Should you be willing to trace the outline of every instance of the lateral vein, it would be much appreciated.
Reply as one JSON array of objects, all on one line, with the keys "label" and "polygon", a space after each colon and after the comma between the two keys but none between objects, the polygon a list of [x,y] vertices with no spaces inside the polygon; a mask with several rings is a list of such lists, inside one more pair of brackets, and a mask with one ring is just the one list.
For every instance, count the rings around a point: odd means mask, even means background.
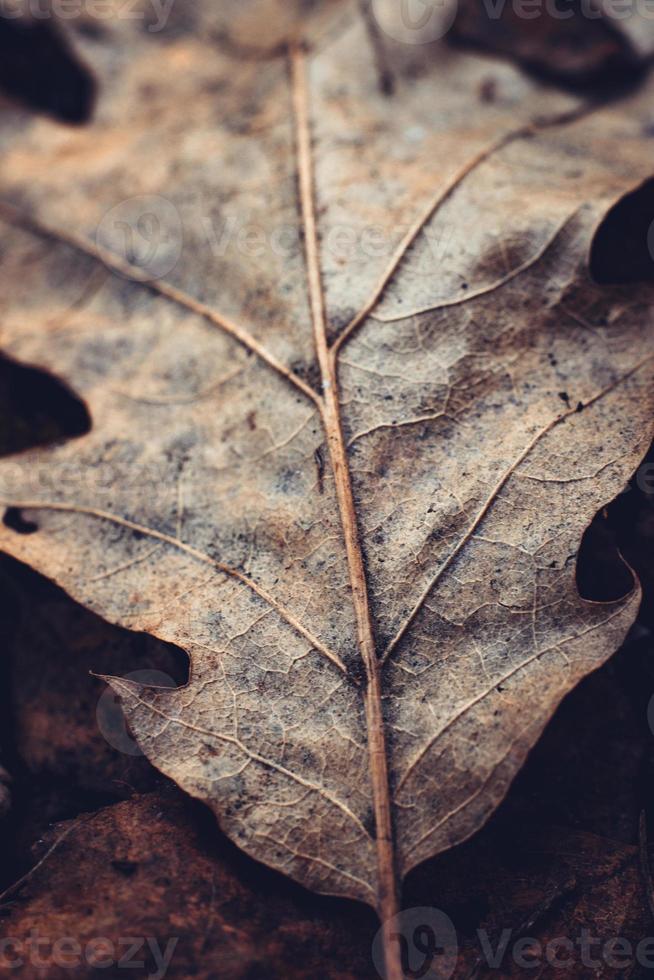
[{"label": "lateral vein", "polygon": [[538,263],[545,255],[568,225],[577,215],[583,206],[574,209],[562,222],[561,221],[535,253],[508,273],[491,283],[464,295],[398,313],[385,316],[374,312],[371,315],[374,320],[385,323],[397,322],[415,316],[430,312],[434,312],[463,305],[469,302],[493,293],[509,283]]},{"label": "lateral vein", "polygon": [[[454,549],[438,569],[423,591],[407,618],[385,650],[382,659],[383,664],[387,661],[404,636],[428,598],[430,593],[462,550],[466,546],[505,486],[520,464],[528,457],[535,447],[552,429],[578,413],[576,406],[554,418],[538,431],[523,450],[502,475],[465,533]],[[584,408],[588,408],[610,393],[635,374],[646,364],[654,359],[654,355],[649,355],[586,402]]]},{"label": "lateral vein", "polygon": [[25,510],[45,510],[85,515],[104,520],[162,542],[174,547],[201,562],[212,566],[220,572],[242,583],[268,604],[297,632],[345,674],[348,675],[348,671],[340,657],[328,648],[316,637],[285,607],[247,575],[213,558],[173,536],[103,510],[79,505],[56,502],[34,501],[18,501],[0,500],[2,506]]},{"label": "lateral vein", "polygon": [[323,787],[313,783],[298,774],[250,749],[239,738],[191,724],[182,718],[170,715],[134,694],[133,689],[122,683],[120,677],[105,676],[104,678],[115,688],[126,690],[135,701],[147,710],[153,712],[171,724],[176,724],[202,735],[233,745],[253,762],[271,769],[292,780],[307,789],[318,794],[343,812],[353,822],[366,837],[370,838],[370,835],[361,821],[348,806]]},{"label": "lateral vein", "polygon": [[317,392],[292,370],[262,345],[244,328],[234,321],[164,280],[149,279],[145,270],[122,259],[110,250],[75,233],[55,228],[5,202],[0,200],[0,218],[16,227],[67,246],[102,264],[113,273],[128,278],[156,295],[161,296],[208,321],[231,337],[295,387],[320,408],[321,399]]}]

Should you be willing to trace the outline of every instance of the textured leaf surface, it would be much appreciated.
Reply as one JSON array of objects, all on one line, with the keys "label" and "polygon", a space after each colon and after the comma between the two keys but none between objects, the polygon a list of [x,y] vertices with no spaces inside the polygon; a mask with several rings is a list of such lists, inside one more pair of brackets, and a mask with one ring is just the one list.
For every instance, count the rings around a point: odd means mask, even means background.
[{"label": "textured leaf surface", "polygon": [[[393,103],[380,95],[366,33],[354,9],[336,7],[333,21],[311,26],[318,39],[306,76],[298,54],[291,79],[285,57],[245,60],[239,45],[253,19],[274,15],[261,3],[240,8],[228,31],[209,8],[178,5],[176,30],[155,38],[123,20],[80,47],[100,78],[97,120],[78,132],[15,111],[2,130],[2,344],[8,355],[51,371],[86,401],[94,426],[83,438],[0,462],[0,498],[39,526],[31,535],[2,527],[1,548],[52,577],[79,601],[112,622],[177,643],[191,656],[190,683],[172,694],[114,679],[132,728],[151,762],[213,808],[226,832],[250,854],[318,891],[350,896],[385,908],[383,809],[390,799],[398,873],[470,835],[493,811],[563,694],[616,650],[637,612],[638,592],[614,604],[586,602],[575,587],[575,555],[592,516],[621,490],[651,442],[653,341],[647,289],[610,289],[592,284],[585,262],[593,230],[611,202],[646,177],[643,144],[651,91],[615,108],[587,114],[579,103],[530,82],[505,63],[430,48],[390,50],[400,84]],[[142,194],[163,197],[158,241],[171,252],[166,278],[149,281],[95,240],[108,210]],[[221,235],[231,219],[248,233],[237,241]],[[481,97],[491,76],[495,101]]]}]

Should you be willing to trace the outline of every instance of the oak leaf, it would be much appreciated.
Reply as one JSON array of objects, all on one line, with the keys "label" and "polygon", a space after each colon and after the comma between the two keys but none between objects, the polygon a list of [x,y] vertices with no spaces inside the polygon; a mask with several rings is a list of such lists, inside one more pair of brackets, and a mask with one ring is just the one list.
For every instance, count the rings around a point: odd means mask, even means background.
[{"label": "oak leaf", "polygon": [[[13,109],[1,133],[3,344],[7,355],[53,373],[84,399],[93,423],[87,435],[0,462],[0,501],[25,519],[1,528],[0,547],[38,569],[107,620],[179,645],[190,654],[190,682],[171,694],[112,678],[138,742],[153,764],[213,809],[226,833],[250,854],[313,889],[368,902],[388,924],[397,909],[397,881],[419,862],[470,836],[493,811],[562,697],[618,647],[637,613],[639,591],[609,604],[582,599],[574,577],[581,536],[597,511],[623,489],[651,441],[653,344],[649,288],[598,286],[589,276],[588,255],[593,233],[610,205],[647,176],[643,142],[652,94],[646,87],[626,103],[601,109],[540,86],[507,64],[459,52],[386,44],[398,85],[391,102],[378,89],[375,60],[357,5],[337,4],[308,28],[313,48],[305,54],[301,19],[259,51],[245,43],[262,17],[273,26],[278,4],[259,2],[218,11],[203,3],[157,37],[124,20],[107,24],[101,36],[81,31],[76,43],[99,77],[96,120],[79,131]],[[402,975],[389,944],[387,976]],[[495,99],[481,97],[491,75]]]}]

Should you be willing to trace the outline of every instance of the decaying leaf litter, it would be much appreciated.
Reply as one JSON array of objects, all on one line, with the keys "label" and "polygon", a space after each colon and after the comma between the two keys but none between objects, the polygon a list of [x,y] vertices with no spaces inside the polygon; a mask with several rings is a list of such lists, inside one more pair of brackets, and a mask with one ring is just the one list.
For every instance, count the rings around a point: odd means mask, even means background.
[{"label": "decaying leaf litter", "polygon": [[[362,21],[338,14],[338,25],[307,53],[301,44],[261,67],[215,45],[216,12],[200,9],[195,28],[157,44],[118,22],[85,54],[98,71],[102,93],[95,122],[77,133],[20,113],[2,134],[4,351],[53,373],[85,400],[94,425],[82,438],[1,461],[2,500],[39,526],[30,536],[3,528],[2,549],[39,569],[108,621],[150,633],[187,650],[192,664],[189,684],[171,695],[114,679],[132,729],[151,762],[215,811],[224,830],[248,853],[316,890],[368,901],[386,921],[397,908],[397,879],[417,863],[471,835],[492,812],[564,693],[616,650],[638,611],[638,591],[614,603],[590,603],[577,594],[574,559],[583,533],[596,511],[620,492],[652,440],[650,287],[612,288],[591,282],[587,259],[593,233],[611,204],[649,175],[642,140],[650,118],[648,84],[618,105],[601,108],[541,86],[507,64],[456,51],[437,59],[398,49],[393,114],[379,91]],[[144,194],[163,196],[181,218],[184,248],[165,279],[150,280],[96,241],[95,230],[110,207]],[[212,248],[206,227],[236,212],[268,243],[258,255]],[[279,228],[296,229],[290,250],[271,247]],[[491,73],[497,95],[491,104],[478,96]],[[123,62],[120,78],[107,72],[119,45]]]}]

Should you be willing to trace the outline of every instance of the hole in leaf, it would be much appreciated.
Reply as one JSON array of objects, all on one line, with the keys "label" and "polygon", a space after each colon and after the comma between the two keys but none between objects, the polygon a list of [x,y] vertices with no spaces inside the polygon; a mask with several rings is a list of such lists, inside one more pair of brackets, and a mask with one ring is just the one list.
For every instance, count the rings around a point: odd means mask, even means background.
[{"label": "hole in leaf", "polygon": [[0,17],[0,88],[9,96],[20,101],[36,111],[45,113],[69,124],[83,124],[90,119],[95,101],[96,85],[90,70],[80,62],[55,24],[50,20],[35,21],[17,20]]},{"label": "hole in leaf", "polygon": [[598,602],[616,601],[628,595],[634,587],[633,575],[619,552],[619,532],[615,522],[610,516],[610,510],[607,509],[598,514],[584,534],[577,558],[577,587],[582,598]]},{"label": "hole in leaf", "polygon": [[654,442],[623,492],[608,506],[600,512],[584,535],[577,562],[577,583],[581,596],[596,601],[608,601],[620,599],[629,593],[634,587],[632,568],[642,586],[644,599],[639,618],[651,627],[654,623],[654,571],[651,558],[654,539]]},{"label": "hole in leaf", "polygon": [[97,674],[128,676],[135,671],[166,674],[171,687],[187,683],[190,663],[184,650],[148,635],[111,625],[70,598],[63,590],[18,561],[0,555],[0,629],[3,639],[0,657],[0,761],[11,772],[13,807],[2,824],[0,839],[0,889],[12,883],[35,864],[32,844],[51,821],[66,820],[162,786],[162,779],[144,755],[123,751],[135,744],[125,724],[120,722],[120,709],[99,711],[101,699],[107,700],[107,686]]},{"label": "hole in leaf", "polygon": [[591,244],[589,264],[592,278],[599,284],[617,284],[641,282],[654,282],[654,179],[649,179],[627,194],[611,207],[596,231]]},{"label": "hole in leaf", "polygon": [[64,383],[46,372],[33,367],[22,365],[0,354],[0,456],[17,453],[33,447],[57,441],[64,438],[80,437],[91,430],[91,419],[85,404]]},{"label": "hole in leaf", "polygon": [[19,508],[11,507],[5,511],[3,518],[3,525],[19,534],[28,535],[38,531],[38,526],[35,522],[26,520],[22,512]]}]

